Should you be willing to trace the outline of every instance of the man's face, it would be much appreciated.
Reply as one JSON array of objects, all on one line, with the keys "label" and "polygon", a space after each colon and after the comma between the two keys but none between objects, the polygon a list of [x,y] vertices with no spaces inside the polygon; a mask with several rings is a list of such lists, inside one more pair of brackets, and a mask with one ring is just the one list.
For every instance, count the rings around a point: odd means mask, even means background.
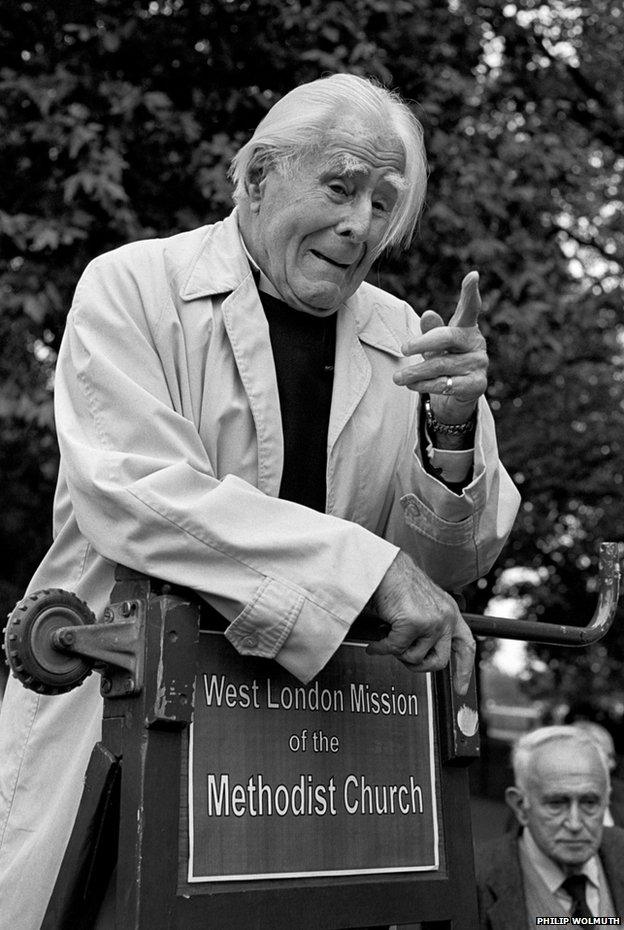
[{"label": "man's face", "polygon": [[523,814],[518,817],[529,830],[538,847],[566,871],[579,867],[598,851],[602,837],[604,812],[608,801],[608,787],[606,775],[599,761],[597,751],[566,742],[554,742],[537,750],[533,758],[535,766],[533,777],[524,795]]},{"label": "man's face", "polygon": [[359,287],[379,253],[379,247],[403,187],[404,155],[399,141],[364,127],[358,122],[349,124],[332,133],[321,154],[306,157],[297,165],[284,171],[272,170],[252,189],[249,225],[243,232],[249,250],[284,301],[299,310],[321,316],[332,312]]}]

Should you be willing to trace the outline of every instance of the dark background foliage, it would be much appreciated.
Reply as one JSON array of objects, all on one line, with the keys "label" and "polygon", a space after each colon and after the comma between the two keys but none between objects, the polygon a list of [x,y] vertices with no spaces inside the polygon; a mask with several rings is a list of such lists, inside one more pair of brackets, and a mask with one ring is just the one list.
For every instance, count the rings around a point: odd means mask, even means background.
[{"label": "dark background foliage", "polygon": [[[419,312],[430,306],[450,315],[463,274],[479,269],[492,364],[489,397],[497,419],[502,456],[523,493],[524,503],[510,542],[496,568],[469,591],[470,610],[481,611],[494,592],[520,597],[526,614],[581,624],[593,610],[598,541],[624,538],[622,498],[624,212],[621,205],[624,164],[624,14],[618,0],[521,0],[507,4],[492,0],[230,0],[44,0],[0,1],[0,294],[0,513],[0,610],[10,609],[47,547],[57,454],[53,428],[52,382],[55,359],[73,289],[85,264],[97,254],[132,239],[165,235],[221,218],[231,207],[227,162],[271,104],[294,85],[327,73],[349,71],[376,78],[409,98],[424,125],[431,169],[428,203],[411,253],[385,257],[373,274],[376,282],[407,298]],[[624,712],[624,633],[615,630],[605,642],[580,654],[542,648],[525,685],[535,697],[572,702],[581,694],[616,717]],[[533,568],[510,582],[509,567]]]}]

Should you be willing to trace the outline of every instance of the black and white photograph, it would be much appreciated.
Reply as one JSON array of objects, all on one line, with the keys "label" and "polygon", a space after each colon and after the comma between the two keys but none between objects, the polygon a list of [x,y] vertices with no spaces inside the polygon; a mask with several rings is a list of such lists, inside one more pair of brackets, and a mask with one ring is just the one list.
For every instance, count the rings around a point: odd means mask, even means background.
[{"label": "black and white photograph", "polygon": [[0,930],[512,930],[556,926],[620,926],[624,918],[624,618],[620,598],[624,543],[624,6],[614,0],[0,0],[0,823]]}]

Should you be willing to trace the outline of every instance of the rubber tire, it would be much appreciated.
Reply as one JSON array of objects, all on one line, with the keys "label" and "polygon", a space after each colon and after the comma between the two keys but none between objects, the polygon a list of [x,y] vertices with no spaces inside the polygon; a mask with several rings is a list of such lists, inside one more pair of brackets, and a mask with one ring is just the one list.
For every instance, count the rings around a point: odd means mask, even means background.
[{"label": "rubber tire", "polygon": [[19,679],[25,687],[40,694],[53,695],[69,692],[81,684],[92,671],[93,664],[85,658],[54,648],[52,641],[53,632],[62,627],[95,624],[95,617],[87,604],[72,593],[61,589],[45,589],[23,598],[15,607],[9,616],[5,632],[4,647],[8,663],[15,677]]}]

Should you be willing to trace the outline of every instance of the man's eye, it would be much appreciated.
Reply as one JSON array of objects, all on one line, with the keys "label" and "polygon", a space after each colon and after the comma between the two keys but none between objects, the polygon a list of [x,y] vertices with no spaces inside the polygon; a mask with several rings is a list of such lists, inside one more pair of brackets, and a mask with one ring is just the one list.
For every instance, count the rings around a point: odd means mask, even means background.
[{"label": "man's eye", "polygon": [[347,192],[345,185],[339,182],[330,182],[328,186],[331,191],[338,194],[342,196],[346,196]]},{"label": "man's eye", "polygon": [[385,201],[381,200],[373,201],[373,208],[377,211],[382,213],[386,213],[389,209],[388,205]]},{"label": "man's eye", "polygon": [[552,799],[547,801],[545,805],[546,808],[551,814],[556,815],[560,814],[567,809],[568,804],[566,800],[562,799]]},{"label": "man's eye", "polygon": [[601,805],[601,801],[600,798],[590,796],[592,797],[584,797],[580,799],[579,804],[582,811],[587,814],[595,814],[599,809]]}]

